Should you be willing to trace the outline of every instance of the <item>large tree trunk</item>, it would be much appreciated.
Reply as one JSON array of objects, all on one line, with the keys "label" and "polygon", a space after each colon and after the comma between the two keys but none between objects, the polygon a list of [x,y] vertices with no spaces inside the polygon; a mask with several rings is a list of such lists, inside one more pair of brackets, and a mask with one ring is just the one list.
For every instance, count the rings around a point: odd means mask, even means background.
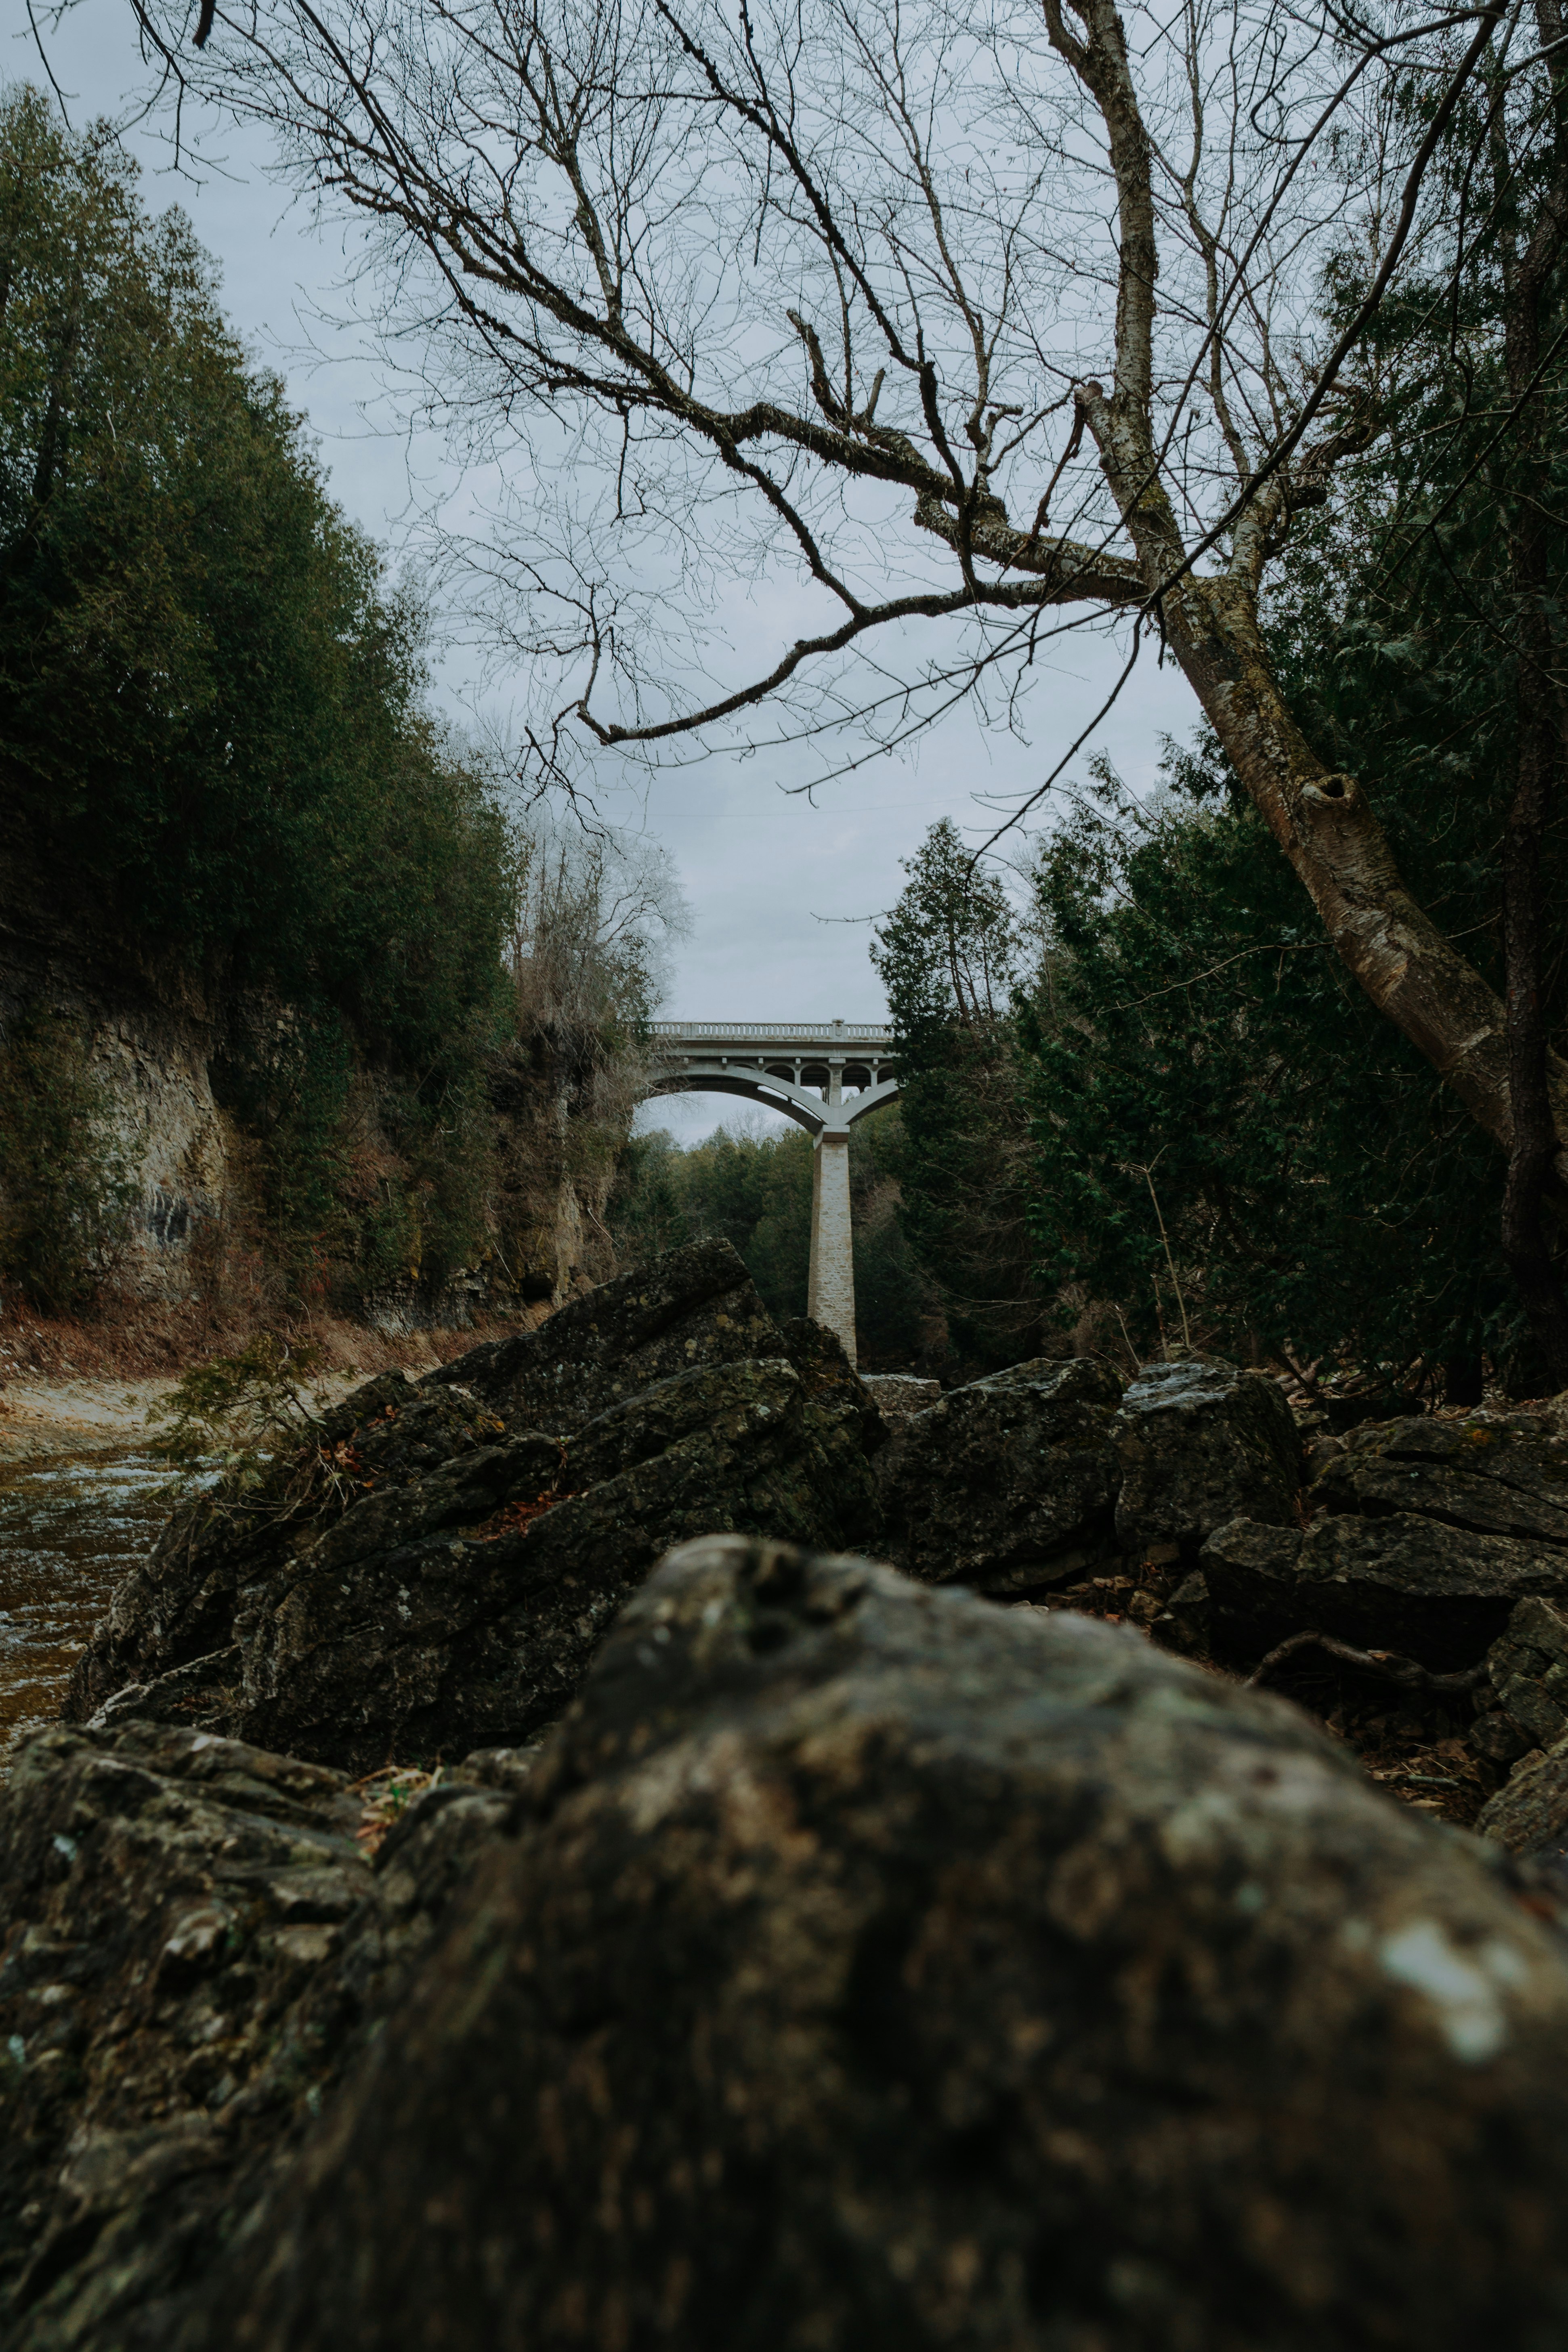
[{"label": "large tree trunk", "polygon": [[[1558,1132],[1548,1085],[1549,1048],[1543,990],[1542,845],[1554,802],[1563,716],[1556,685],[1546,520],[1533,492],[1542,452],[1542,412],[1539,384],[1542,300],[1560,257],[1568,204],[1568,153],[1559,93],[1556,169],[1522,254],[1509,230],[1502,235],[1506,373],[1516,413],[1507,505],[1516,647],[1514,786],[1502,835],[1503,932],[1512,1134],[1501,1221],[1503,1252],[1554,1387],[1568,1388],[1568,1303],[1543,1231],[1542,1210],[1552,1177]],[[1538,24],[1543,44],[1562,37],[1555,0],[1538,0]],[[1500,141],[1496,162],[1496,200],[1501,204],[1512,174]]]},{"label": "large tree trunk", "polygon": [[[1187,580],[1165,603],[1171,646],[1234,768],[1303,883],[1340,958],[1376,1006],[1397,1025],[1458,1095],[1477,1121],[1507,1151],[1513,1147],[1514,1117],[1507,1009],[1482,976],[1420,908],[1404,881],[1385,835],[1356,780],[1326,769],[1294,723],[1273,677],[1247,583]],[[1560,1134],[1568,1134],[1568,1067],[1542,1045],[1541,1087]],[[1568,1155],[1554,1133],[1550,1162],[1559,1178],[1568,1182]]]},{"label": "large tree trunk", "polygon": [[[1058,0],[1043,0],[1051,40],[1093,95],[1106,129],[1118,194],[1117,374],[1111,393],[1090,382],[1078,398],[1170,646],[1235,770],[1300,878],[1341,959],[1374,1004],[1404,1032],[1506,1152],[1514,1145],[1513,1050],[1507,1011],[1494,991],[1417,904],[1403,880],[1385,835],[1355,779],[1328,770],[1306,740],[1276,682],[1258,619],[1258,587],[1271,527],[1287,519],[1287,478],[1281,470],[1237,521],[1229,572],[1218,577],[1195,575],[1164,483],[1152,425],[1152,340],[1158,262],[1150,155],[1115,0],[1071,0],[1085,37],[1069,28]],[[1568,1066],[1542,1042],[1536,1067],[1552,1124],[1549,1169],[1554,1183],[1568,1189]]]}]

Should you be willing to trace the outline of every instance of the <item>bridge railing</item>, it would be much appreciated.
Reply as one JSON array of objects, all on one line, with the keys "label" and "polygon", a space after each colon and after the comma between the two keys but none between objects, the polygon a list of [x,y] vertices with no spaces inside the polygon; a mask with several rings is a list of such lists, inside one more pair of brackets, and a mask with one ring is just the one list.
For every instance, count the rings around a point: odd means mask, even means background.
[{"label": "bridge railing", "polygon": [[654,1038],[748,1042],[822,1041],[848,1044],[891,1042],[894,1033],[891,1024],[865,1023],[788,1024],[700,1022],[656,1022],[649,1025]]}]

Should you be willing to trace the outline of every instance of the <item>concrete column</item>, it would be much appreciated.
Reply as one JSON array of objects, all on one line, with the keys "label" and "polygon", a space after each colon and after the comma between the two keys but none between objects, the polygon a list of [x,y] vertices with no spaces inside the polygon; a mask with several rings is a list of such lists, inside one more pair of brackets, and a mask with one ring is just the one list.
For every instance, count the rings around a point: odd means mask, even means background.
[{"label": "concrete column", "polygon": [[812,1210],[807,1315],[837,1334],[853,1365],[857,1359],[847,1133],[826,1131],[819,1136],[814,1148]]}]

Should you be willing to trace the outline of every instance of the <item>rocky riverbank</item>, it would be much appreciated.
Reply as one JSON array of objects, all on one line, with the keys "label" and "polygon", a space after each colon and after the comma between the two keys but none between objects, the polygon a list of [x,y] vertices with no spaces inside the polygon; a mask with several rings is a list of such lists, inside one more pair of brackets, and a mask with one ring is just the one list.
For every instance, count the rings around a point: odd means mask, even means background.
[{"label": "rocky riverbank", "polygon": [[[1553,1412],[1384,1425],[1306,1461],[1279,1387],[1213,1360],[1153,1367],[1129,1387],[1090,1361],[1026,1364],[910,1412],[884,1412],[816,1326],[775,1326],[725,1244],[700,1244],[574,1301],[540,1330],[483,1346],[418,1381],[384,1373],[342,1400],[313,1454],[190,1502],[113,1597],[58,1725],[25,1745],[1,1806],[0,2290],[21,2352],[310,2347],[994,2347],[1054,2352],[1547,2345],[1568,2330],[1568,2264],[1554,2221],[1568,2132],[1568,1519],[1557,1514]],[[1374,1784],[1351,1752],[1361,1709],[1461,1754],[1487,1838],[1437,1823]],[[1341,1738],[1244,1675],[1332,1677]]]}]

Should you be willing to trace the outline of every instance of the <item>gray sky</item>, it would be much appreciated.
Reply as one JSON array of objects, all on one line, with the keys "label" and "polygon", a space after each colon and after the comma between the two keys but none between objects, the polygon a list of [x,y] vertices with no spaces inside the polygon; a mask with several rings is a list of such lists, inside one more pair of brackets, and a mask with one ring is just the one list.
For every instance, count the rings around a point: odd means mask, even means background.
[{"label": "gray sky", "polygon": [[[977,841],[994,822],[973,796],[1026,790],[1046,775],[1104,699],[1126,654],[1113,639],[1085,635],[1067,640],[1037,673],[1027,747],[959,713],[923,737],[913,758],[882,758],[808,802],[784,790],[811,773],[802,755],[714,760],[646,783],[627,777],[606,754],[596,782],[605,814],[668,845],[693,911],[693,936],[678,950],[669,1014],[716,1019],[876,1017],[885,1009],[859,921],[889,905],[903,881],[899,867],[934,821],[948,815]],[[223,133],[228,174],[208,172],[197,185],[173,173],[158,137],[145,130],[129,133],[150,205],[181,203],[221,268],[225,309],[257,359],[279,370],[311,422],[335,498],[392,555],[447,462],[439,446],[407,439],[386,407],[374,370],[350,333],[322,326],[321,316],[341,311],[345,246],[337,232],[319,233],[266,172],[268,147],[258,133]],[[48,45],[75,128],[102,112],[118,118],[142,79],[125,0],[83,0]],[[1104,750],[1135,791],[1153,783],[1161,731],[1186,735],[1197,710],[1180,676],[1147,658],[1088,748]],[[687,1140],[733,1117],[739,1106],[713,1097],[649,1105],[643,1124],[667,1125]],[[742,609],[730,615],[731,637],[742,654],[752,635],[760,655],[778,642],[782,621],[776,599],[766,614]],[[19,33],[0,50],[0,70],[13,79],[43,78],[22,7],[9,14]],[[440,689],[458,717],[471,698],[478,663],[452,654],[441,665]]]}]

